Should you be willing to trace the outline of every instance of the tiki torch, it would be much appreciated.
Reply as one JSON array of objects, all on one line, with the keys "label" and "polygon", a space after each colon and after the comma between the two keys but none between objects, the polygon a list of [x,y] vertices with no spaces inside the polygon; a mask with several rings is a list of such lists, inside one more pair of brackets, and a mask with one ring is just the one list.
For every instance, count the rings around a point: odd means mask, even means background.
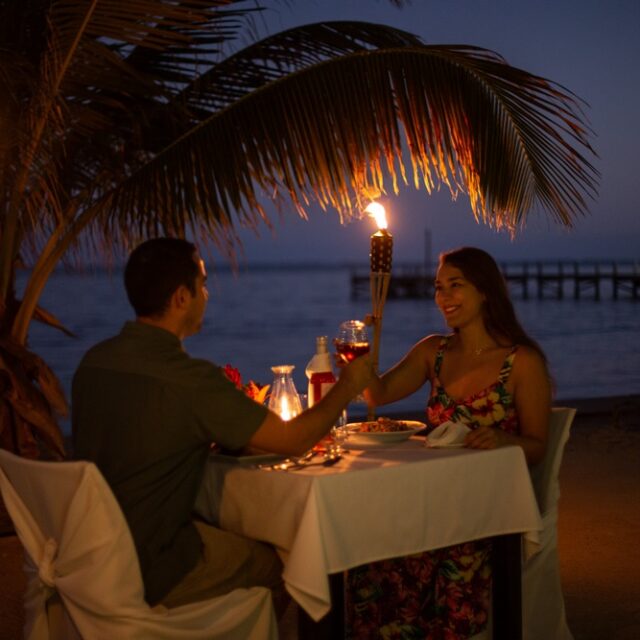
[{"label": "tiki torch", "polygon": [[[364,211],[374,218],[379,229],[370,237],[370,285],[372,305],[372,313],[374,336],[372,352],[372,361],[374,369],[377,373],[379,360],[379,351],[384,307],[388,291],[391,271],[393,244],[393,238],[387,229],[387,223],[384,206],[376,202],[371,202]],[[369,420],[373,419],[373,407],[369,407]]]}]

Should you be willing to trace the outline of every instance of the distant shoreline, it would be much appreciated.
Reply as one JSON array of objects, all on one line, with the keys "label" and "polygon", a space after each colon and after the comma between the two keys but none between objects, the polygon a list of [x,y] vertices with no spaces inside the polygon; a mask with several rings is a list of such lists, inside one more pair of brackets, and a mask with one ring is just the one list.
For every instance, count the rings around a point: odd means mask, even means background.
[{"label": "distant shoreline", "polygon": [[[278,262],[273,261],[263,262],[244,262],[240,257],[235,267],[224,258],[213,259],[205,254],[205,258],[209,270],[214,273],[218,271],[222,273],[229,272],[247,273],[253,271],[286,271],[291,270],[298,271],[335,270],[358,270],[369,269],[369,260],[328,262],[306,261]],[[600,263],[635,263],[640,262],[639,257],[622,257],[598,258],[588,257],[571,259],[563,258],[554,258],[502,259],[496,255],[497,263],[509,265],[518,265],[524,263],[550,265],[561,263],[570,264],[577,263],[586,265]],[[59,266],[54,270],[54,274],[61,273],[68,275],[87,275],[93,273],[120,273],[124,267],[124,262],[115,262],[111,264],[83,264],[77,267]],[[402,261],[395,258],[393,268],[400,269],[405,268],[414,269],[425,265],[424,261],[417,260],[409,261]],[[29,272],[28,268],[19,269],[19,274],[25,274]],[[431,262],[432,267],[438,262]]]},{"label": "distant shoreline", "polygon": [[[576,408],[578,416],[591,416],[610,415],[617,411],[627,411],[635,409],[640,414],[640,391],[638,394],[589,398],[561,399],[554,400],[553,407],[567,407]],[[403,417],[406,419],[413,419],[423,415],[424,411],[417,410],[413,411],[395,411],[391,408],[380,407],[376,414],[381,416],[383,415],[391,417]],[[364,417],[357,412],[354,412],[353,419]]]},{"label": "distant shoreline", "polygon": [[629,408],[634,407],[640,412],[640,391],[636,394],[626,395],[576,399],[561,399],[554,401],[553,406],[564,406],[576,408],[578,413],[584,415],[598,415],[607,414],[617,409]]}]

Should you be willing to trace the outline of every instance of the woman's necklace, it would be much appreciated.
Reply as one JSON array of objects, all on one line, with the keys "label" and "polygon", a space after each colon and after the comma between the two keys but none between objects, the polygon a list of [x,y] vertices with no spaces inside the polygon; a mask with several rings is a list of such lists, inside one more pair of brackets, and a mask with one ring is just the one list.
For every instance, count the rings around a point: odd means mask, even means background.
[{"label": "woman's necklace", "polygon": [[480,347],[473,350],[473,352],[475,356],[479,356],[486,351],[492,348],[494,346],[492,345],[485,345],[487,346]]}]

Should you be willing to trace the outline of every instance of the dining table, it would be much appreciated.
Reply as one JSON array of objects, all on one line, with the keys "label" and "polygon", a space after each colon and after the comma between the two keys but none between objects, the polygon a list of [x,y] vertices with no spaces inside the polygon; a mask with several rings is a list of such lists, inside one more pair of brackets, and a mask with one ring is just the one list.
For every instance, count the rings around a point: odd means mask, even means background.
[{"label": "dining table", "polygon": [[221,528],[273,544],[283,561],[283,579],[288,592],[301,608],[307,629],[304,637],[341,637],[344,627],[342,580],[345,570],[379,560],[403,556],[483,538],[493,538],[493,638],[515,640],[522,638],[521,601],[521,557],[535,552],[541,520],[524,454],[520,447],[510,446],[489,450],[425,447],[425,438],[414,435],[408,438],[355,443],[348,439],[342,457],[331,466],[321,464],[321,454],[302,465],[281,470],[267,457],[210,455],[195,508],[200,517]]}]

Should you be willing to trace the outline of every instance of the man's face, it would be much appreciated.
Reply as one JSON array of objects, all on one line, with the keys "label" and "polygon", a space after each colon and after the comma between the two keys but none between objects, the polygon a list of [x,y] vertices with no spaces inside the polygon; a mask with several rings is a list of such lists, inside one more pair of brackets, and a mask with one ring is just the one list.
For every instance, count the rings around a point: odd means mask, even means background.
[{"label": "man's face", "polygon": [[199,272],[196,279],[195,288],[195,295],[192,296],[185,318],[184,331],[185,337],[192,335],[200,331],[202,324],[209,294],[207,288],[207,276],[204,262],[197,253],[194,258],[199,268]]}]

